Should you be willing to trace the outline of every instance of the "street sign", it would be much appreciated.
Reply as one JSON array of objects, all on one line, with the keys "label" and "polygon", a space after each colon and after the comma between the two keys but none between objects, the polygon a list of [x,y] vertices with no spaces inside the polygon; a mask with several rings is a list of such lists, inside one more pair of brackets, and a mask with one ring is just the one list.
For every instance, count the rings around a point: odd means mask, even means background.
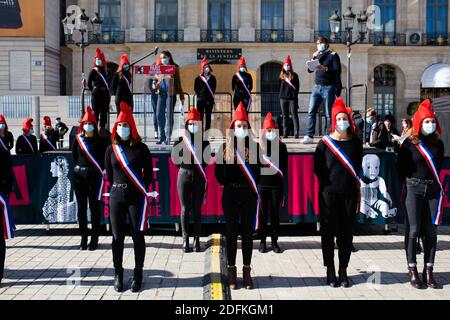
[{"label": "street sign", "polygon": [[174,66],[168,66],[152,65],[148,65],[146,66],[135,66],[135,67],[134,71],[136,75],[155,75],[159,74],[170,75],[174,75],[176,67]]}]

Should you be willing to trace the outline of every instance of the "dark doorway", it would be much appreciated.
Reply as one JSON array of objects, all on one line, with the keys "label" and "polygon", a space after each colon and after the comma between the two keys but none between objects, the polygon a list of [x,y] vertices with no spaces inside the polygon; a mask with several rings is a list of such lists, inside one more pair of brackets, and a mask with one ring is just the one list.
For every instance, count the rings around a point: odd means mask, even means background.
[{"label": "dark doorway", "polygon": [[261,66],[261,113],[264,118],[268,112],[271,112],[274,118],[279,116],[281,113],[279,98],[280,82],[280,72],[282,68],[282,64],[274,62],[270,62]]}]

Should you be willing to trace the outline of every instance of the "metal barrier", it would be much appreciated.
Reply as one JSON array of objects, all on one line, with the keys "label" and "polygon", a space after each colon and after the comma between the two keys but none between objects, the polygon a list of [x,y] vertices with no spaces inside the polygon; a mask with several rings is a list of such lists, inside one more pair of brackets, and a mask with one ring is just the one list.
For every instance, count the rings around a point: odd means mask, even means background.
[{"label": "metal barrier", "polygon": [[29,117],[32,115],[32,96],[0,96],[0,114],[3,114],[6,118],[15,119],[21,119]]}]

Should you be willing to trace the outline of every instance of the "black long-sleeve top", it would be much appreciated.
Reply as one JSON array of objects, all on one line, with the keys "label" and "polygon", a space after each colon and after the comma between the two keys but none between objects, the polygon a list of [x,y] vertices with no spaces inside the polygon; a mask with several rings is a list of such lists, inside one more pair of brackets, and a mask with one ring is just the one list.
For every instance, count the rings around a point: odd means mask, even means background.
[{"label": "black long-sleeve top", "polygon": [[[194,90],[197,96],[197,100],[204,100],[214,102],[214,98],[211,94],[208,88],[205,83],[201,78],[200,76],[197,76],[195,80],[194,86]],[[217,83],[216,79],[214,75],[210,75],[209,79],[207,79],[207,81],[213,93],[215,94],[217,85]]]},{"label": "black long-sleeve top", "polygon": [[[89,75],[87,84],[89,89],[92,93],[93,97],[99,94],[105,94],[109,95],[110,94],[109,90],[110,80],[105,71],[103,67],[98,69],[92,69]],[[104,83],[106,82],[102,79],[104,78],[105,79],[107,84]],[[103,78],[99,75],[102,74]]]},{"label": "black long-sleeve top", "polygon": [[[189,152],[184,145],[183,139],[181,136],[174,144],[174,146],[172,150],[172,159],[175,160],[180,159],[181,163],[176,165],[180,168],[192,170],[196,170],[196,166],[192,156],[189,163],[185,163],[183,160],[184,154],[184,150],[189,153]],[[199,161],[201,161],[203,166],[205,167],[206,166],[210,164],[206,162],[205,163],[206,158],[202,156],[206,154],[205,151],[210,145],[209,141],[203,141],[202,144],[202,151],[200,155],[198,155]],[[192,134],[190,134],[190,138],[193,145],[197,148],[195,144],[195,139],[194,139]],[[176,150],[179,150],[178,154],[176,154]],[[179,146],[180,144],[184,147]]]},{"label": "black long-sleeve top", "polygon": [[13,134],[9,131],[7,131],[6,135],[4,137],[0,137],[0,138],[5,146],[9,149],[9,151],[13,149],[14,145],[14,139]]},{"label": "black long-sleeve top", "polygon": [[[287,174],[288,166],[288,152],[286,144],[280,141],[278,151],[278,155],[272,154],[272,143],[271,141],[262,142],[267,145],[266,149],[267,151],[266,155],[271,159],[271,161],[275,163],[282,172],[284,176]],[[284,179],[277,174],[271,175],[266,175],[262,174],[260,180],[259,184],[262,186],[269,186],[278,187],[284,185]],[[278,157],[278,162],[275,162],[276,157]]]},{"label": "black long-sleeve top", "polygon": [[280,79],[280,89],[279,98],[282,99],[286,99],[293,100],[298,99],[298,96],[300,88],[300,83],[299,79],[298,74],[294,72],[293,75],[293,79],[291,80],[290,81],[295,88],[295,89],[290,86],[285,80]]},{"label": "black long-sleeve top", "polygon": [[[107,143],[105,139],[98,136],[97,134],[92,137],[84,137],[84,139],[88,145],[89,149],[102,169],[104,166],[104,160],[107,147]],[[91,162],[85,155],[80,146],[78,142],[78,139],[74,139],[72,146],[72,153],[75,165],[82,167],[89,167],[95,169],[94,165]]]},{"label": "black long-sleeve top", "polygon": [[13,181],[13,171],[12,158],[9,152],[5,151],[4,149],[0,148],[0,193],[1,193],[6,196],[10,195],[12,191]]},{"label": "black long-sleeve top", "polygon": [[[26,136],[26,137],[23,135],[19,136],[16,142],[16,148],[15,150],[17,155],[30,155],[37,154],[38,152],[38,147],[37,140],[36,136],[32,135]],[[27,143],[26,139],[30,142],[31,146]]]},{"label": "black long-sleeve top", "polygon": [[[237,163],[236,156],[233,164],[227,164],[225,158],[222,162],[222,165],[216,162],[215,171],[215,176],[220,185],[226,186],[233,183],[240,184],[248,184],[250,187],[250,183]],[[245,159],[246,163],[249,163],[249,160],[254,160],[251,158],[256,158],[256,163],[249,164],[249,167],[257,184],[259,183],[261,175],[261,169],[263,165],[259,159],[259,149],[257,146],[256,148],[252,147],[253,150],[258,150],[256,157],[252,156],[248,159]],[[223,159],[223,150],[226,150],[226,143],[224,143],[217,154],[217,156]],[[249,146],[249,140],[250,139],[246,138],[246,145]],[[235,146],[237,145],[235,140]]]},{"label": "black long-sleeve top", "polygon": [[[56,151],[52,149],[52,148],[44,139],[42,135],[41,134],[39,145],[39,152],[42,153],[52,151]],[[51,132],[47,134],[47,137],[51,142],[56,149],[57,147],[57,142],[59,139],[59,134],[56,130],[52,130]]]},{"label": "black long-sleeve top", "polygon": [[319,85],[328,86],[334,86],[336,87],[340,85],[341,67],[341,63],[339,55],[336,53],[331,51],[327,51],[319,56],[319,61],[321,65],[328,68],[328,71],[324,72],[318,70],[314,71],[308,70],[309,73],[315,72],[315,84]]},{"label": "black long-sleeve top", "polygon": [[[236,74],[235,74],[232,79],[232,89],[234,93],[235,97],[242,98],[248,98],[249,96],[247,91],[244,87],[242,83],[239,79]],[[245,73],[239,72],[243,79],[249,91],[252,92],[253,88],[253,81],[252,77],[249,73],[245,72],[243,72]]]},{"label": "black long-sleeve top", "polygon": [[[397,169],[402,180],[406,178],[416,178],[426,180],[434,180],[434,177],[429,168],[424,158],[419,151],[416,145],[412,143],[410,139],[406,139],[401,146],[398,157]],[[432,154],[435,158],[435,162],[438,167],[437,169],[439,173],[443,165],[444,154],[444,145],[441,139],[434,141],[426,137],[421,140],[425,146]]]},{"label": "black long-sleeve top", "polygon": [[[124,72],[120,74],[115,72],[113,79],[110,90],[112,95],[116,95],[115,102],[118,106],[122,101],[133,107],[133,96],[131,90],[132,90],[131,75],[129,72]],[[127,82],[128,79],[128,84]]]},{"label": "black long-sleeve top", "polygon": [[[341,162],[322,140],[318,144],[314,156],[314,171],[319,181],[319,189],[321,192],[340,193],[358,192],[357,183],[354,178]],[[363,148],[359,139],[354,138],[347,141],[334,141],[350,160],[358,176],[362,168]]]},{"label": "black long-sleeve top", "polygon": [[[153,161],[151,153],[147,146],[141,142],[131,146],[125,142],[121,144],[128,161],[136,174],[142,174],[141,177],[147,191],[153,179]],[[105,167],[108,180],[111,185],[114,183],[121,184],[127,184],[130,188],[135,188],[134,184],[128,177],[122,168],[114,152],[112,145],[107,148],[105,156]]]}]

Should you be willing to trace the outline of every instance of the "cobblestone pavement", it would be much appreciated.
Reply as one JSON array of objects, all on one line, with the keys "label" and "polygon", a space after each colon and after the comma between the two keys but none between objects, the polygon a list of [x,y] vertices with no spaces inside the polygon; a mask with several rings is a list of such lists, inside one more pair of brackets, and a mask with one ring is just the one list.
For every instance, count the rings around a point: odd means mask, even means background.
[{"label": "cobblestone pavement", "polygon": [[[203,282],[205,253],[182,254],[180,237],[158,235],[146,237],[147,248],[145,266],[145,280],[141,294],[133,294],[129,289],[120,295],[112,289],[113,272],[110,246],[111,237],[101,236],[99,248],[96,252],[78,251],[79,236],[64,230],[76,227],[68,224],[46,235],[44,226],[19,226],[18,237],[7,242],[7,252],[5,278],[0,289],[0,299],[98,300],[145,300],[150,299],[199,300],[203,298]],[[436,265],[436,278],[444,287],[439,290],[415,290],[408,284],[402,234],[361,236],[355,237],[355,246],[359,251],[352,255],[349,270],[349,275],[353,284],[351,288],[329,288],[323,285],[325,272],[322,261],[319,236],[281,237],[280,244],[285,251],[281,254],[270,253],[262,254],[257,251],[259,241],[255,241],[252,271],[256,288],[252,290],[241,289],[232,292],[233,300],[250,299],[296,299],[300,300],[321,299],[450,299],[450,228],[440,228]],[[126,237],[124,258],[125,282],[130,286],[134,261],[131,238]],[[238,250],[238,266],[242,266],[241,250]],[[423,256],[419,256],[418,261],[421,270]],[[207,240],[206,236],[202,241],[203,247]]]}]

